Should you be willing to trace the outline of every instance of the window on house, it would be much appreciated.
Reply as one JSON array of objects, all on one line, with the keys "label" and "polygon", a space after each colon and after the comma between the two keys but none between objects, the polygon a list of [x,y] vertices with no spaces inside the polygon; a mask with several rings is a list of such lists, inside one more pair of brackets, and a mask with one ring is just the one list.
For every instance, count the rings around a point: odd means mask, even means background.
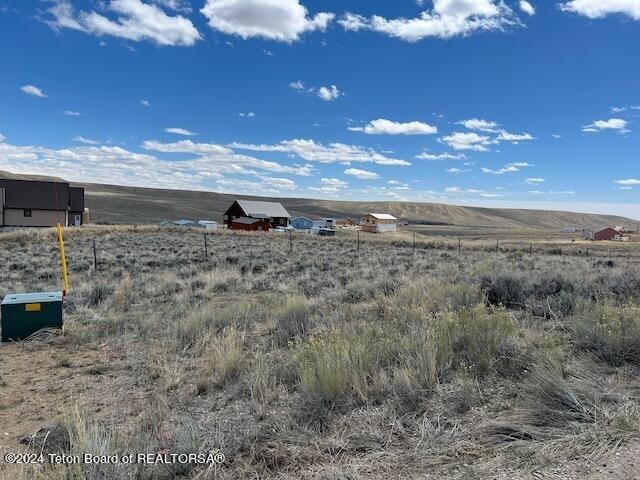
[{"label": "window on house", "polygon": [[25,209],[23,213],[23,216],[26,217],[32,217],[32,210],[28,209]]}]

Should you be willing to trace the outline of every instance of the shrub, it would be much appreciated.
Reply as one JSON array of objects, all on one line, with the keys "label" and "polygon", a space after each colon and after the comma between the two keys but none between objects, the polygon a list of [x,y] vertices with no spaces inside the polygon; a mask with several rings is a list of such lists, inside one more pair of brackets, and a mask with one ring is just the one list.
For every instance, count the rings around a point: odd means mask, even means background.
[{"label": "shrub", "polygon": [[125,311],[129,310],[135,296],[135,292],[132,281],[129,277],[124,277],[120,282],[114,290],[113,295],[114,306],[118,309]]},{"label": "shrub", "polygon": [[203,377],[200,381],[207,381],[215,386],[221,386],[237,378],[245,366],[245,355],[243,351],[244,340],[244,336],[233,327],[226,327],[221,335],[213,338],[207,348],[202,357],[204,364],[204,368],[202,373]]},{"label": "shrub", "polygon": [[311,345],[303,353],[302,364],[300,368],[300,381],[303,392],[319,398],[327,405],[332,407],[342,402],[346,402],[359,386],[367,382],[363,378],[367,373],[357,369],[363,367],[363,362],[356,358],[363,353],[356,339],[347,337],[341,334],[333,333],[326,338],[320,343]]},{"label": "shrub", "polygon": [[181,348],[192,345],[201,344],[207,340],[209,336],[220,332],[225,328],[234,325],[238,325],[246,320],[249,309],[247,305],[239,304],[216,310],[210,305],[206,305],[187,312],[175,321],[173,328],[173,337]]},{"label": "shrub", "polygon": [[285,345],[290,341],[296,338],[305,338],[311,326],[311,318],[312,308],[308,301],[303,297],[296,296],[289,298],[283,306],[276,310],[273,314],[275,318],[275,335],[277,343],[281,346]]},{"label": "shrub", "polygon": [[528,289],[525,281],[522,277],[506,272],[502,272],[494,276],[484,276],[481,280],[481,288],[484,293],[489,304],[497,306],[515,306],[522,305],[526,297]]},{"label": "shrub", "polygon": [[577,348],[592,352],[600,358],[615,366],[621,365],[627,362],[640,366],[640,308],[633,306],[618,307],[607,304],[601,304],[581,303],[573,320],[573,332]]},{"label": "shrub", "polygon": [[[436,335],[446,335],[450,343],[451,361],[455,363],[460,363],[471,369],[477,376],[482,376],[489,372],[495,366],[498,361],[508,364],[517,354],[517,345],[515,335],[516,325],[514,321],[506,311],[501,309],[488,309],[482,306],[463,310],[459,313],[447,315],[443,323],[439,328],[443,330]],[[444,357],[439,361],[444,364]],[[503,365],[500,370],[505,370]],[[445,340],[439,340],[441,344]]]},{"label": "shrub", "polygon": [[560,362],[548,360],[537,365],[532,372],[527,384],[527,390],[530,396],[531,407],[535,413],[535,417],[540,424],[558,424],[562,425],[569,421],[592,422],[595,417],[594,405],[591,401],[594,393],[593,385],[597,382],[595,378],[587,376],[582,372],[570,374]]},{"label": "shrub", "polygon": [[87,297],[87,305],[93,307],[100,305],[104,301],[112,295],[114,291],[114,287],[110,285],[96,284],[90,291]]}]

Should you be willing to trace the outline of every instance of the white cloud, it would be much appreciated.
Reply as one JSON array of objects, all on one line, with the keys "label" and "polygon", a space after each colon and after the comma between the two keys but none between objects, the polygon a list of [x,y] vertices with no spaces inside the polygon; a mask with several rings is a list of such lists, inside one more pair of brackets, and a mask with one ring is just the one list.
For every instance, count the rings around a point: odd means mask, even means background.
[{"label": "white cloud", "polygon": [[191,161],[192,166],[201,170],[210,169],[223,173],[257,174],[259,170],[278,173],[289,173],[308,177],[312,171],[312,165],[290,166],[271,161],[267,161],[250,156],[235,153],[231,148],[211,143],[196,143],[190,140],[183,140],[171,143],[164,143],[153,140],[148,140],[143,143],[142,147],[147,150],[165,153],[181,153],[197,155],[201,158]]},{"label": "white cloud", "polygon": [[68,116],[73,116],[78,117],[83,115],[78,111],[66,110],[65,110],[62,113],[63,115]]},{"label": "white cloud", "polygon": [[423,153],[416,155],[415,158],[418,159],[431,161],[442,160],[462,160],[468,158],[464,154],[460,153],[456,154],[446,153],[434,154],[423,152]]},{"label": "white cloud", "polygon": [[77,136],[71,139],[74,141],[90,145],[96,145],[100,143],[101,142],[91,139],[81,136]]},{"label": "white cloud", "polygon": [[466,194],[481,194],[486,192],[484,190],[476,189],[462,189],[462,188],[458,186],[454,186],[452,187],[446,187],[444,190],[445,193]]},{"label": "white cloud", "polygon": [[366,170],[353,168],[349,168],[342,172],[346,175],[353,176],[358,178],[362,180],[373,180],[379,178],[379,176],[377,173]]},{"label": "white cloud", "polygon": [[335,163],[368,162],[384,165],[409,166],[411,163],[405,160],[388,157],[370,148],[339,143],[332,143],[328,145],[321,144],[309,139],[295,139],[293,140],[283,141],[277,144],[247,144],[235,142],[228,145],[228,147],[235,149],[254,151],[287,153],[294,154],[303,159],[309,161],[316,161],[322,163]]},{"label": "white cloud", "polygon": [[322,178],[320,181],[321,185],[330,187],[335,188],[346,188],[348,187],[348,183],[342,180],[335,178]]},{"label": "white cloud", "polygon": [[583,127],[581,131],[589,133],[594,133],[599,132],[605,130],[616,130],[621,133],[627,133],[629,130],[626,129],[628,123],[626,120],[618,118],[613,118],[606,120],[597,120],[590,124]]},{"label": "white cloud", "polygon": [[315,186],[309,187],[309,190],[326,194],[334,194],[348,187],[348,183],[344,181],[337,178],[325,178],[320,179],[320,186]]},{"label": "white cloud", "polygon": [[426,135],[438,133],[437,127],[428,124],[423,122],[415,121],[403,123],[384,119],[377,119],[372,121],[364,127],[349,127],[349,130],[354,131],[363,132],[370,135],[380,135],[384,134],[391,135]]},{"label": "white cloud", "polygon": [[591,19],[596,19],[605,17],[612,14],[621,14],[626,15],[635,20],[640,20],[640,3],[636,0],[573,0],[560,4],[561,11],[576,13],[585,16]]},{"label": "white cloud", "polygon": [[518,25],[520,22],[511,9],[501,0],[433,0],[433,9],[421,12],[420,17],[388,19],[378,15],[368,18],[351,13],[346,14],[338,21],[345,30],[356,31],[366,29],[378,32],[410,42],[415,42],[428,37],[448,38],[460,36],[466,36],[479,31],[500,31],[509,26]]},{"label": "white cloud", "polygon": [[506,173],[510,173],[517,172],[526,167],[531,167],[534,165],[524,162],[513,162],[507,164],[503,167],[497,170],[493,170],[488,168],[481,168],[481,172],[489,174],[501,175]]},{"label": "white cloud", "polygon": [[339,90],[337,86],[333,85],[329,86],[313,87],[306,87],[302,81],[299,80],[289,83],[289,88],[294,90],[301,94],[312,94],[326,101],[332,101],[345,94]]},{"label": "white cloud", "polygon": [[342,92],[334,85],[327,87],[321,86],[317,91],[317,96],[322,99],[326,101],[331,101],[336,99],[342,95]]},{"label": "white cloud", "polygon": [[151,105],[149,101],[144,99],[140,101],[140,104],[145,107],[149,107]]},{"label": "white cloud", "polygon": [[296,183],[292,180],[284,178],[262,176],[257,177],[262,180],[264,184],[272,187],[278,190],[296,190],[298,187]]},{"label": "white cloud", "polygon": [[494,139],[494,143],[505,141],[515,143],[520,143],[518,142],[533,140],[534,138],[531,134],[527,133],[515,134],[499,128],[499,124],[497,122],[476,118],[469,119],[458,122],[460,124],[471,130],[475,130],[498,135]]},{"label": "white cloud", "polygon": [[164,129],[165,132],[184,136],[192,136],[197,135],[197,134],[189,130],[181,128],[173,127],[168,127]]},{"label": "white cloud", "polygon": [[210,27],[224,33],[239,36],[244,39],[256,37],[291,43],[298,40],[303,33],[317,30],[324,31],[335,16],[331,13],[321,12],[312,17],[308,16],[308,10],[297,0],[207,0],[200,12],[207,18]]},{"label": "white cloud", "polygon": [[192,10],[187,0],[152,0],[153,2],[162,6],[169,9],[180,12],[190,13]]},{"label": "white cloud", "polygon": [[365,29],[369,27],[368,19],[361,15],[351,13],[347,13],[341,17],[337,22],[347,31],[359,31]]},{"label": "white cloud", "polygon": [[[91,181],[91,182],[164,188],[204,189],[203,179],[221,176],[217,173],[197,170],[192,162],[182,162],[164,161],[150,155],[134,153],[120,147],[106,146],[79,146],[60,149],[52,149],[35,146],[16,146],[0,142],[0,169],[19,173],[24,172],[44,175],[61,176],[71,181]],[[208,173],[209,177],[203,175]]]},{"label": "white cloud", "polygon": [[559,191],[553,191],[555,190],[547,191],[533,190],[528,192],[528,193],[536,195],[573,195],[576,193],[575,192],[571,190]]},{"label": "white cloud", "polygon": [[536,12],[534,7],[531,3],[526,0],[520,0],[519,5],[520,10],[530,16],[534,16]]},{"label": "white cloud", "polygon": [[487,145],[489,145],[493,143],[489,136],[483,136],[473,132],[456,132],[452,134],[441,138],[440,141],[450,146],[455,150],[488,151]]},{"label": "white cloud", "polygon": [[628,106],[616,107],[612,107],[610,108],[611,112],[616,113],[621,113],[625,112],[629,110],[640,110],[640,105],[630,105]]},{"label": "white cloud", "polygon": [[469,119],[458,122],[460,124],[471,130],[478,130],[488,132],[494,132],[499,124],[495,122],[482,119],[474,118]]},{"label": "white cloud", "polygon": [[466,169],[462,169],[454,167],[446,170],[447,173],[451,173],[455,174],[462,173],[466,173],[470,171],[471,170]]},{"label": "white cloud", "polygon": [[31,85],[25,85],[20,88],[20,90],[25,94],[41,98],[47,98],[48,96],[39,88],[35,86]]},{"label": "white cloud", "polygon": [[196,143],[190,140],[183,140],[171,143],[164,143],[152,140],[148,140],[143,143],[143,148],[150,150],[167,153],[191,153],[201,155],[230,154],[234,152],[230,149],[220,145],[209,143]]},{"label": "white cloud", "polygon": [[295,90],[299,91],[303,91],[305,90],[305,86],[303,82],[298,80],[299,81],[296,81],[289,83],[289,87]]},{"label": "white cloud", "polygon": [[630,186],[635,185],[640,185],[640,179],[630,178],[628,179],[624,179],[614,180],[614,184]]},{"label": "white cloud", "polygon": [[243,118],[252,118],[256,116],[257,115],[253,112],[249,112],[243,113],[245,112],[241,112],[237,115]]},{"label": "white cloud", "polygon": [[546,181],[544,178],[536,177],[530,177],[525,180],[526,182],[527,183],[532,185],[544,183]]},{"label": "white cloud", "polygon": [[201,37],[198,31],[190,20],[180,15],[170,16],[156,5],[145,3],[140,0],[111,0],[105,4],[106,9],[115,16],[115,20],[94,11],[82,11],[76,12],[72,4],[67,0],[55,0],[54,6],[49,9],[54,19],[47,22],[54,29],[68,28],[99,36],[107,35],[134,41],[142,41],[147,40],[163,46],[190,46],[196,43]]},{"label": "white cloud", "polygon": [[523,141],[527,141],[534,140],[534,138],[531,134],[527,133],[517,134],[511,133],[504,130],[500,130],[497,138],[495,139],[498,141],[505,141],[514,143],[518,143]]}]

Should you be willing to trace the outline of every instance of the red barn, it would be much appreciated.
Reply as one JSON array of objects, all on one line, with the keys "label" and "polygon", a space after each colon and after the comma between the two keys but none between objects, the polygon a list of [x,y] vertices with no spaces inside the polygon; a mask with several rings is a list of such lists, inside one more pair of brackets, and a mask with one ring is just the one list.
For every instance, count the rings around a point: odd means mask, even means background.
[{"label": "red barn", "polygon": [[593,240],[597,241],[602,240],[620,240],[622,236],[619,232],[612,228],[608,227],[593,233]]},{"label": "red barn", "polygon": [[234,230],[261,231],[269,231],[270,224],[267,220],[261,219],[252,218],[244,217],[233,219],[229,227]]}]

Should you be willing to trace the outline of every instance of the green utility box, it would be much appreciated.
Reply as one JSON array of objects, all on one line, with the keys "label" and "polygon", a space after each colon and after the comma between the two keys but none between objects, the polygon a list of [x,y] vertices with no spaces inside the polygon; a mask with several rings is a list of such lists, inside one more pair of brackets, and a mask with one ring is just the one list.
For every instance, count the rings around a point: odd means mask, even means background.
[{"label": "green utility box", "polygon": [[63,324],[62,308],[63,292],[47,292],[45,293],[11,294],[4,298],[0,307],[0,333],[2,342],[22,340],[43,328],[62,328]]}]

